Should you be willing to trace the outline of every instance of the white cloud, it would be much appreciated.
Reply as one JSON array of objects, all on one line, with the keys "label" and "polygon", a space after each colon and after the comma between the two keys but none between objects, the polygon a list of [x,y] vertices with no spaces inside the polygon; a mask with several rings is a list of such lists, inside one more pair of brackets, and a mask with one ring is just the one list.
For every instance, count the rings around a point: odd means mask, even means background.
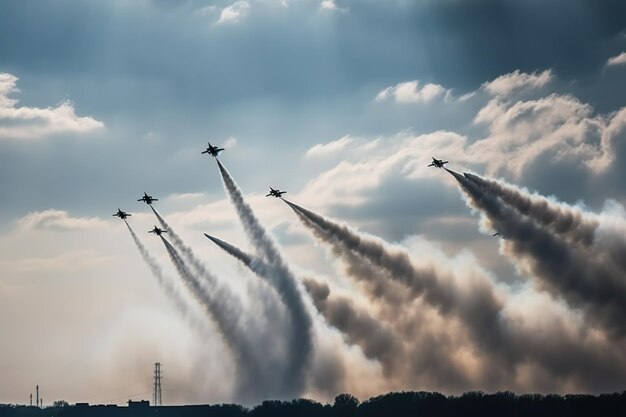
[{"label": "white cloud", "polygon": [[18,78],[12,74],[0,73],[0,139],[32,139],[39,138],[49,135],[63,133],[85,133],[103,128],[105,124],[90,117],[80,117],[76,115],[73,104],[69,101],[65,101],[55,107],[40,108],[34,107],[17,107],[18,101],[8,96],[19,91],[16,87]]},{"label": "white cloud", "polygon": [[312,147],[306,152],[305,157],[309,158],[320,157],[324,157],[342,150],[346,148],[349,145],[354,142],[354,139],[348,135],[334,141],[324,144],[317,144]]},{"label": "white cloud", "polygon": [[235,23],[239,22],[242,18],[246,16],[250,8],[250,4],[246,1],[237,1],[231,5],[224,8],[221,12],[220,17],[217,22],[217,24],[231,23]]},{"label": "white cloud", "polygon": [[51,209],[38,212],[31,212],[17,221],[18,227],[24,230],[49,230],[66,231],[103,228],[108,225],[105,221],[96,217],[71,217],[67,211]]},{"label": "white cloud", "polygon": [[410,81],[397,84],[394,86],[388,87],[379,92],[376,97],[377,102],[392,98],[397,102],[402,103],[416,103],[418,102],[425,103],[445,94],[448,90],[438,84],[428,83],[420,87],[419,81]]},{"label": "white cloud", "polygon": [[608,59],[606,65],[609,66],[613,66],[622,65],[626,64],[626,52],[621,52],[620,54],[615,56]]},{"label": "white cloud", "polygon": [[344,8],[338,7],[334,0],[323,0],[320,4],[320,8],[324,10],[337,11],[346,12],[348,8]]},{"label": "white cloud", "polygon": [[497,96],[502,96],[507,95],[516,90],[524,88],[531,89],[541,88],[548,84],[553,78],[552,71],[548,69],[540,73],[535,72],[531,74],[521,72],[518,70],[501,76],[492,81],[483,84],[483,88],[492,95]]},{"label": "white cloud", "polygon": [[623,116],[624,110],[612,116],[593,115],[593,108],[572,96],[552,94],[536,100],[520,101],[513,103],[502,102],[495,98],[480,110],[474,120],[475,124],[486,124],[489,130],[489,135],[471,145],[466,152],[475,162],[485,164],[490,174],[508,172],[519,178],[530,165],[540,157],[548,157],[550,161],[556,163],[569,160],[575,164],[584,164],[592,170],[599,171],[606,169],[610,163],[609,150],[614,137],[624,128],[623,124],[618,122]]}]

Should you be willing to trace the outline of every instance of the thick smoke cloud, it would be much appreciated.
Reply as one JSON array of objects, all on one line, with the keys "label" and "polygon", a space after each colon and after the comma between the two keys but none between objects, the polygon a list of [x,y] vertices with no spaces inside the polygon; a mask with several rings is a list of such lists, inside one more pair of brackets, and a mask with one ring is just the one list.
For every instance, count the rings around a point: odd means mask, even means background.
[{"label": "thick smoke cloud", "polygon": [[465,173],[464,176],[480,186],[488,192],[498,197],[506,204],[520,213],[533,219],[538,225],[546,227],[562,237],[572,242],[587,246],[593,243],[595,232],[599,225],[598,219],[578,209],[565,205],[560,205],[540,195],[533,195],[512,185],[497,181],[483,178],[473,174]]},{"label": "thick smoke cloud", "polygon": [[[401,358],[404,364],[411,363],[411,376],[419,375],[421,382],[433,387],[443,380],[450,387],[461,389],[520,389],[567,390],[574,386],[580,389],[618,389],[626,380],[624,355],[612,342],[597,335],[569,314],[563,313],[548,304],[540,325],[531,324],[535,319],[533,311],[518,311],[508,305],[518,302],[509,290],[497,290],[492,282],[478,271],[472,273],[466,270],[463,276],[455,277],[444,266],[434,264],[434,258],[429,260],[432,268],[416,267],[406,253],[381,241],[371,238],[288,202],[303,223],[321,240],[331,245],[336,256],[352,252],[353,257],[341,257],[346,262],[360,261],[360,267],[346,268],[347,272],[374,268],[380,270],[375,277],[390,284],[394,280],[409,288],[414,296],[422,296],[412,302],[406,299],[400,306],[402,313],[394,318],[388,314],[383,317],[397,337],[405,339],[407,355]],[[471,356],[457,367],[428,367],[433,360],[440,364],[453,364],[459,355],[467,355],[469,351]],[[309,286],[317,305],[327,296],[323,288]],[[411,286],[413,281],[424,275],[424,271],[428,272],[426,284]],[[428,352],[428,342],[437,347],[437,352]],[[436,315],[428,314],[428,308],[435,308]],[[406,317],[411,322],[413,329],[403,321]],[[380,302],[371,291],[372,302]],[[403,387],[412,382],[405,378]],[[426,252],[423,257],[431,258]]]},{"label": "thick smoke cloud", "polygon": [[[568,242],[567,238],[562,238],[551,228],[543,227],[527,216],[521,214],[489,191],[494,192],[494,187],[482,188],[483,182],[474,175],[463,176],[448,170],[458,182],[468,197],[470,205],[484,213],[488,222],[488,227],[501,232],[504,237],[503,249],[506,254],[516,261],[518,266],[537,279],[556,296],[564,296],[574,307],[583,307],[594,320],[614,336],[623,337],[626,333],[626,322],[622,319],[626,313],[626,306],[623,301],[626,297],[626,273],[620,266],[610,262],[604,262],[603,258],[595,255],[591,252]],[[553,213],[557,210],[546,210]],[[582,220],[581,224],[588,224]]]},{"label": "thick smoke cloud", "polygon": [[347,343],[360,346],[367,358],[378,360],[382,364],[384,376],[391,377],[398,372],[405,355],[402,338],[393,332],[385,322],[379,320],[368,311],[355,305],[351,299],[345,296],[337,296],[332,294],[328,285],[308,277],[304,282],[305,288],[312,298],[316,308],[329,324],[342,332],[346,339]]},{"label": "thick smoke cloud", "polygon": [[270,278],[269,283],[274,287],[288,311],[291,322],[290,331],[288,337],[289,345],[287,351],[288,358],[285,379],[289,381],[292,391],[291,395],[296,395],[304,389],[307,368],[311,360],[313,349],[313,321],[307,309],[295,278],[274,243],[256,217],[251,208],[245,201],[241,192],[224,166],[216,159],[226,190],[232,202],[249,238],[254,245],[260,256],[271,270],[262,275]]},{"label": "thick smoke cloud", "polygon": [[[486,277],[474,276],[467,279],[472,279],[472,288],[468,291],[463,291],[455,285],[454,278],[439,271],[436,265],[432,264],[424,267],[418,267],[414,265],[407,252],[399,248],[391,246],[380,240],[368,237],[290,202],[286,201],[292,209],[316,226],[322,232],[315,235],[338,247],[335,253],[354,254],[361,258],[346,256],[345,260],[352,266],[347,271],[359,271],[351,276],[357,278],[367,276],[370,281],[376,282],[374,288],[386,286],[391,281],[397,281],[410,290],[410,297],[423,296],[428,303],[441,311],[443,315],[452,314],[460,317],[478,342],[484,344],[482,348],[492,350],[501,343],[498,316],[504,304],[493,285]],[[375,268],[364,266],[364,260]],[[368,268],[370,273],[366,275],[364,268]],[[341,246],[348,250],[341,251]]]}]

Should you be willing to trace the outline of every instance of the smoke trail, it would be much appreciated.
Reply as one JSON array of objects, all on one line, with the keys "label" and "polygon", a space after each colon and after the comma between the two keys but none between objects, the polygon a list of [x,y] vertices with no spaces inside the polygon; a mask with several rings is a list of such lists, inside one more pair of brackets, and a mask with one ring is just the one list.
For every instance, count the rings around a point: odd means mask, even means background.
[{"label": "smoke trail", "polygon": [[[419,268],[413,265],[407,252],[390,246],[384,242],[362,235],[346,226],[339,224],[288,201],[284,200],[296,213],[303,223],[321,240],[332,245],[335,253],[340,255],[350,266],[347,271],[351,277],[359,280],[366,279],[370,282],[379,283],[372,288],[382,287],[390,280],[399,282],[409,289],[413,297],[423,296],[428,303],[436,308],[443,314],[453,314],[466,324],[476,343],[491,351],[497,351],[502,342],[503,337],[499,316],[504,304],[501,296],[497,294],[492,284],[486,277],[474,275],[470,290],[462,291],[455,285],[453,277],[439,272],[436,265]],[[371,269],[363,260],[369,262],[375,269]]]},{"label": "smoke trail", "polygon": [[230,175],[222,164],[217,159],[218,166],[227,192],[240,218],[246,232],[260,255],[271,269],[271,273],[263,275],[270,277],[270,283],[276,290],[289,312],[291,321],[291,331],[289,337],[289,348],[286,371],[286,379],[291,382],[295,395],[303,391],[305,378],[305,371],[312,358],[313,342],[313,324],[312,319],[307,310],[296,280],[272,240],[267,234],[254,214],[251,208],[245,201],[241,192]]},{"label": "smoke trail", "polygon": [[[398,335],[405,339],[407,355],[399,360],[406,364],[414,364],[408,378],[416,375],[418,379],[444,382],[448,388],[466,389],[480,386],[489,389],[508,387],[512,389],[535,389],[541,385],[546,390],[563,389],[563,380],[581,387],[603,387],[614,389],[624,383],[626,372],[623,353],[609,342],[600,341],[584,326],[578,327],[558,316],[543,318],[541,328],[526,324],[527,317],[511,316],[510,312],[502,314],[511,295],[497,293],[490,280],[475,270],[462,278],[461,286],[457,286],[452,277],[440,271],[442,268],[433,263],[430,268],[416,270],[435,273],[434,287],[423,286],[423,300],[437,309],[445,317],[455,317],[469,333],[470,341],[478,346],[476,359],[479,364],[468,376],[463,369],[453,366],[456,357],[474,349],[453,330],[445,332],[455,322],[445,321],[433,326],[429,323],[434,317],[420,315],[421,310],[406,302],[394,307],[401,312],[390,323]],[[319,239],[333,246],[333,252],[340,255],[345,262],[361,262],[352,271],[366,272],[369,266],[364,260],[387,272],[367,279],[383,281],[393,279],[408,285],[421,275],[402,277],[397,275],[411,270],[410,260],[396,254],[397,249],[387,247],[385,243],[365,236],[287,201],[306,227],[313,231]],[[397,260],[401,267],[394,270],[392,260]],[[352,251],[360,257],[343,257]],[[527,378],[538,378],[530,382],[523,382]],[[416,340],[409,340],[412,331]],[[364,276],[350,276],[362,280]],[[407,321],[414,324],[412,330]],[[441,364],[451,364],[447,368]],[[413,289],[415,295],[421,294]],[[436,347],[428,352],[430,346]]]},{"label": "smoke trail", "polygon": [[210,337],[212,333],[205,321],[199,318],[192,309],[184,295],[179,292],[172,280],[166,277],[155,259],[151,256],[134,231],[128,222],[124,219],[126,225],[142,257],[150,269],[153,275],[157,280],[158,283],[172,301],[177,309],[185,318],[189,320],[193,328],[201,333],[205,337]]},{"label": "smoke trail", "polygon": [[[204,279],[203,285],[207,286],[210,291],[218,285],[216,277],[207,270],[203,263],[199,260],[190,247],[187,246],[174,230],[156,210],[154,207],[150,206],[162,226],[168,233],[174,245],[180,252],[180,253],[189,264],[196,274]],[[228,297],[235,299],[236,295],[231,293]],[[228,291],[224,286],[220,291]]]},{"label": "smoke trail", "polygon": [[457,181],[468,198],[471,206],[483,212],[491,228],[502,231],[504,238],[503,247],[506,254],[515,259],[521,268],[527,271],[544,283],[551,292],[557,296],[563,296],[575,306],[583,306],[595,320],[613,335],[623,337],[626,333],[626,323],[623,319],[626,313],[626,273],[611,263],[601,262],[588,252],[572,245],[548,230],[536,224],[528,218],[521,215],[481,187],[478,183],[455,172],[447,170]]},{"label": "smoke trail", "polygon": [[617,265],[626,275],[626,241],[625,237],[626,225],[623,218],[617,219],[603,215],[596,215],[564,204],[560,204],[542,196],[530,194],[526,191],[502,181],[483,178],[474,174],[465,173],[464,176],[498,198],[521,214],[529,217],[535,222],[551,231],[560,238],[580,245],[592,252],[599,262],[609,261]]},{"label": "smoke trail", "polygon": [[253,262],[255,259],[251,254],[246,253],[237,247],[216,237],[209,235],[205,233],[205,236],[212,241],[218,246],[225,251],[243,263],[243,264],[254,272],[255,272],[252,266]]},{"label": "smoke trail", "polygon": [[557,204],[542,196],[530,194],[514,186],[496,180],[483,178],[475,174],[465,173],[464,176],[475,183],[488,192],[496,196],[521,214],[530,217],[540,225],[549,228],[559,235],[573,242],[588,246],[593,243],[595,232],[600,224],[598,220],[579,210],[563,205]]},{"label": "smoke trail", "polygon": [[236,300],[232,298],[230,293],[220,288],[213,288],[210,292],[206,289],[187,267],[175,248],[164,238],[160,236],[175,267],[186,285],[216,323],[225,342],[235,357],[235,364],[238,375],[237,382],[240,395],[247,401],[258,398],[262,395],[267,394],[266,390],[273,387],[263,386],[266,381],[257,361],[261,359],[256,357],[246,337],[246,331],[240,321],[242,311]]},{"label": "smoke trail", "polygon": [[[395,370],[397,361],[404,355],[400,354],[402,347],[399,339],[395,338],[390,329],[375,319],[366,311],[357,309],[349,299],[344,297],[329,297],[330,293],[328,286],[310,278],[304,280],[304,287],[311,296],[315,306],[329,324],[341,331],[345,336],[348,343],[359,345],[366,356],[371,359],[379,360],[383,363],[385,374],[392,374]],[[214,243],[241,262],[252,271],[261,275],[264,271],[258,267],[262,262],[239,248],[215,237],[205,234]]]}]

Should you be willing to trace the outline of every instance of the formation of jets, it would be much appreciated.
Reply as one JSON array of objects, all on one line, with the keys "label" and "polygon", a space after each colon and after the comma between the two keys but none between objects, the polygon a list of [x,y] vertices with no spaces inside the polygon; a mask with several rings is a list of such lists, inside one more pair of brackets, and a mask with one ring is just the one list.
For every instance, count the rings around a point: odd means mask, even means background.
[{"label": "formation of jets", "polygon": [[113,216],[116,216],[123,220],[124,219],[125,219],[129,216],[133,216],[130,214],[125,212],[118,208],[118,209],[117,213],[113,214]]},{"label": "formation of jets", "polygon": [[449,163],[449,161],[444,161],[441,159],[437,159],[433,157],[432,156],[432,160],[433,160],[429,166],[428,164],[428,167],[432,167],[431,166],[439,168],[443,168],[445,164]]},{"label": "formation of jets", "polygon": [[220,152],[224,150],[224,148],[220,148],[216,146],[211,145],[209,141],[208,146],[208,148],[204,151],[200,153],[203,154],[208,154],[214,157],[217,157],[219,153]]},{"label": "formation of jets", "polygon": [[279,198],[284,194],[286,193],[286,191],[282,191],[275,189],[274,190],[271,186],[270,188],[270,192],[266,195],[266,197],[270,197],[271,196]]},{"label": "formation of jets", "polygon": [[[209,141],[208,148],[200,154],[208,154],[214,157],[218,156],[219,153],[225,149],[217,146],[212,146]],[[429,167],[444,168],[445,163],[446,164],[450,162],[432,157],[432,162],[427,166]],[[270,187],[270,191],[265,197],[272,197],[281,198],[286,192]],[[158,199],[151,196],[144,192],[144,194],[138,201],[142,201],[149,205],[151,205],[154,201],[158,201]],[[112,216],[116,216],[121,219],[125,219],[132,214],[130,214],[125,212],[118,208],[118,211]],[[156,226],[148,232],[159,236],[163,233],[167,233],[167,231],[161,229]],[[494,237],[503,236],[499,231],[493,234]]]},{"label": "formation of jets", "polygon": [[149,205],[151,205],[153,201],[158,201],[158,199],[151,196],[144,192],[144,196],[137,200],[138,201],[142,201]]},{"label": "formation of jets", "polygon": [[154,233],[156,235],[161,236],[162,233],[167,233],[167,231],[159,228],[155,225],[153,229],[148,232],[149,233]]}]

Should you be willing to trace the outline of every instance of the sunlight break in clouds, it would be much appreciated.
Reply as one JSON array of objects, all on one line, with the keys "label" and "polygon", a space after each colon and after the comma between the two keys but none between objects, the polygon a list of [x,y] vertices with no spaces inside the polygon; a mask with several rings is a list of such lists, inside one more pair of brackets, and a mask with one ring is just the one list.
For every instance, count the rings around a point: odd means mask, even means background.
[{"label": "sunlight break in clouds", "polygon": [[521,72],[518,70],[501,76],[492,81],[483,84],[483,88],[488,91],[491,95],[506,95],[521,88],[532,88],[530,89],[540,88],[548,84],[553,78],[552,70],[548,69],[540,73],[535,72],[531,74]]},{"label": "sunlight break in clouds", "polygon": [[626,52],[621,52],[619,55],[609,58],[606,64],[608,66],[613,66],[622,65],[626,64]]},{"label": "sunlight break in clouds", "polygon": [[415,103],[419,102],[426,103],[446,93],[446,89],[440,85],[431,83],[424,84],[420,89],[419,81],[410,81],[397,84],[394,86],[388,87],[379,92],[376,97],[376,101],[382,101],[387,99],[394,98],[396,102],[403,103]]},{"label": "sunlight break in clouds", "polygon": [[103,128],[105,124],[90,117],[78,117],[75,113],[73,104],[69,101],[64,101],[56,107],[39,108],[35,107],[17,107],[18,100],[8,97],[12,93],[20,92],[16,85],[18,77],[8,73],[0,73],[0,139],[33,139],[53,134],[66,133],[84,133]]},{"label": "sunlight break in clouds", "polygon": [[248,12],[250,5],[247,1],[237,1],[231,5],[224,8],[221,13],[217,24],[230,23],[238,23]]},{"label": "sunlight break in clouds", "polygon": [[107,224],[105,221],[96,217],[71,217],[67,211],[51,209],[39,212],[31,212],[17,221],[18,227],[24,230],[47,230],[68,231],[85,229],[104,228]]}]

